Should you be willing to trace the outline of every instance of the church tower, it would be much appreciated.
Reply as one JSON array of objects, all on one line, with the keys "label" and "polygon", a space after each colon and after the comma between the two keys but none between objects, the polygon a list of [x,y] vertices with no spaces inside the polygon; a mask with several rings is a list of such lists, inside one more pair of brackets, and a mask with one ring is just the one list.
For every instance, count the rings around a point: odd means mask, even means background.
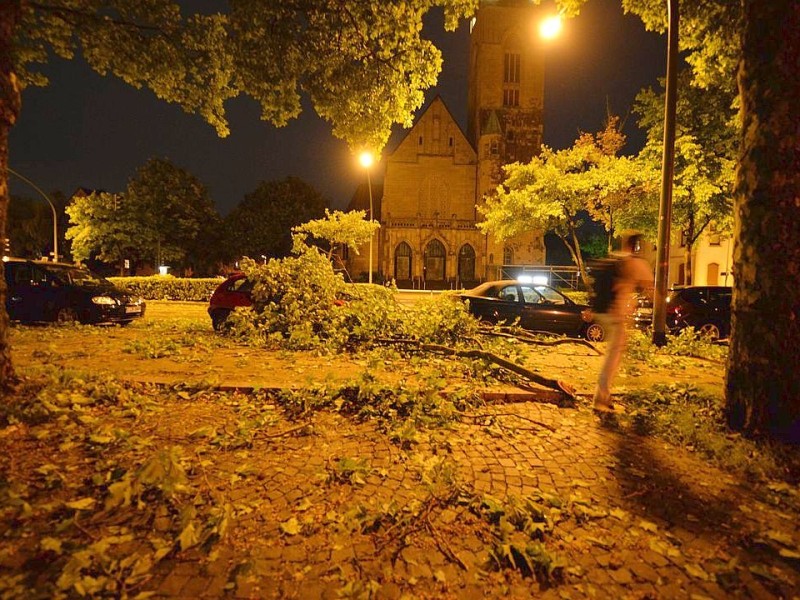
[{"label": "church tower", "polygon": [[[537,32],[537,25],[542,16],[541,9],[527,0],[483,0],[471,25],[468,101],[468,137],[476,151],[478,163],[476,198],[477,205],[500,184],[502,177],[501,166],[512,162],[527,162],[539,152],[542,142],[543,124],[544,64],[542,48]],[[537,233],[502,242],[489,239],[487,245],[487,266],[496,272],[487,274],[489,279],[502,276],[500,266],[514,264],[544,264],[543,233]]]}]

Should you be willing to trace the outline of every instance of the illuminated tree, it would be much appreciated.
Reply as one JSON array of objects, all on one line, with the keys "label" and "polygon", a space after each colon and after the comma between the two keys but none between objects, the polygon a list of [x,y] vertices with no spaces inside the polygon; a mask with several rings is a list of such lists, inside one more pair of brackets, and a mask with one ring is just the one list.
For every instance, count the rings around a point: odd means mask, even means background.
[{"label": "illuminated tree", "polygon": [[616,129],[615,122],[610,122],[608,127],[596,135],[582,134],[571,148],[557,151],[545,148],[527,164],[515,163],[504,167],[505,180],[480,209],[485,220],[478,226],[500,239],[505,239],[534,230],[552,231],[564,243],[580,272],[583,281],[587,281],[586,270],[577,232],[586,218],[586,212],[590,209],[600,216],[609,234],[613,234],[614,224],[613,215],[638,196],[649,193],[657,173],[631,158],[615,156],[625,139],[612,134]]}]

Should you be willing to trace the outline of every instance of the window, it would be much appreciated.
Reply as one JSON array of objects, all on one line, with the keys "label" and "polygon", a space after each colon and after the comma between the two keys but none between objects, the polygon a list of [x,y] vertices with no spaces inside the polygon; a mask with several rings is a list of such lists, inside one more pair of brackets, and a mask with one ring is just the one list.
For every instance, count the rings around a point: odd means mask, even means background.
[{"label": "window", "polygon": [[524,302],[527,304],[538,304],[542,303],[544,299],[542,297],[537,291],[532,288],[528,286],[521,286]]},{"label": "window", "polygon": [[500,300],[515,302],[519,301],[518,300],[518,292],[516,286],[508,286],[500,290],[499,297]]},{"label": "window", "polygon": [[507,107],[519,107],[519,89],[515,89],[505,88],[503,91],[503,105]]},{"label": "window", "polygon": [[561,294],[555,290],[551,288],[543,286],[538,286],[534,289],[542,295],[547,303],[554,304],[563,305],[567,303],[565,297]]},{"label": "window", "polygon": [[513,248],[507,246],[503,248],[503,265],[510,265],[514,263],[514,253]]},{"label": "window", "polygon": [[410,246],[406,242],[402,242],[396,247],[395,254],[395,279],[402,281],[411,279],[411,267],[412,251]]},{"label": "window", "polygon": [[490,144],[490,155],[493,156],[497,156],[499,153],[499,144],[497,140],[492,140]]},{"label": "window", "polygon": [[458,274],[461,282],[466,281],[475,281],[475,252],[471,245],[465,243],[459,251]]},{"label": "window", "polygon": [[504,83],[520,84],[520,53],[506,53],[504,57]]},{"label": "window", "polygon": [[520,77],[520,71],[521,55],[518,53],[505,53],[504,58],[503,101],[503,105],[509,107],[515,107],[519,106]]}]

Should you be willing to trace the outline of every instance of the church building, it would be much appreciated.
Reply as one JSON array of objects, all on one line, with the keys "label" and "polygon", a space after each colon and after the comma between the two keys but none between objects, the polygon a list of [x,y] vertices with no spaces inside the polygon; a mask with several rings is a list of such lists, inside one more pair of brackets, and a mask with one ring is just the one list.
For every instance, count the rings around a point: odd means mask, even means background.
[{"label": "church building", "polygon": [[[384,158],[385,169],[382,186],[372,185],[372,205],[375,219],[381,224],[373,242],[373,281],[380,282],[394,278],[399,288],[454,289],[471,287],[482,281],[503,277],[503,266],[545,264],[544,231],[500,242],[477,228],[481,216],[477,208],[501,181],[501,166],[515,161],[526,162],[539,152],[542,143],[543,123],[544,60],[534,27],[541,10],[524,0],[483,1],[471,24],[468,93],[468,122],[465,134],[440,96],[431,101],[396,148]],[[350,252],[344,262],[353,280],[365,280],[369,269],[369,250],[366,244],[359,255]],[[360,188],[347,209],[369,211],[369,190]]]}]

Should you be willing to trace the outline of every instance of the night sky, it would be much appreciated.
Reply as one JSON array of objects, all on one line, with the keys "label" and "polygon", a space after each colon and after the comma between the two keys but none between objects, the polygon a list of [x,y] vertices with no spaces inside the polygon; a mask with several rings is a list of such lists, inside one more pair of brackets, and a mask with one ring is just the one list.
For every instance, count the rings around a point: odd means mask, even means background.
[{"label": "night sky", "polygon": [[[330,127],[306,107],[302,117],[280,130],[259,120],[259,109],[252,100],[241,98],[225,104],[232,134],[222,139],[200,117],[184,113],[180,108],[158,100],[149,90],[135,90],[113,77],[99,77],[81,59],[70,61],[55,59],[44,69],[51,82],[47,88],[29,88],[24,92],[22,112],[10,138],[10,166],[48,192],[59,190],[69,195],[79,187],[122,193],[132,174],[152,156],[165,157],[194,174],[209,188],[210,194],[223,216],[262,181],[294,175],[308,182],[326,196],[334,208],[345,207],[364,174],[345,143],[331,136]],[[544,143],[558,149],[571,145],[580,131],[600,130],[609,106],[613,114],[627,115],[640,88],[657,84],[665,69],[666,37],[645,32],[639,18],[622,14],[619,0],[590,0],[578,18],[567,22],[560,38],[549,43],[546,51]],[[431,33],[445,57],[439,85],[426,93],[426,102],[439,93],[466,132],[468,27],[465,21],[455,33]],[[629,117],[625,129],[630,141],[625,153],[635,153],[641,146],[644,135],[635,128],[635,117]],[[36,197],[36,192],[13,176],[10,180],[12,194]],[[390,141],[388,150],[402,137],[404,131],[399,127]],[[441,19],[432,18],[428,28],[441,31]]]}]

